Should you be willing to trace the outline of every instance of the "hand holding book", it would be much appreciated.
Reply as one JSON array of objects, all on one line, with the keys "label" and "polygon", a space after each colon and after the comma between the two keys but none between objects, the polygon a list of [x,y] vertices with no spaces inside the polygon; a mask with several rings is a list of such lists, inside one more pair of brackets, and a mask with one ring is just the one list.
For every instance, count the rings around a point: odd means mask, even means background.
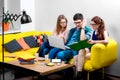
[{"label": "hand holding book", "polygon": [[76,42],[72,44],[69,45],[70,48],[74,50],[78,50],[86,48],[90,48],[93,44],[89,44],[87,38],[86,40],[82,40],[78,42]]}]

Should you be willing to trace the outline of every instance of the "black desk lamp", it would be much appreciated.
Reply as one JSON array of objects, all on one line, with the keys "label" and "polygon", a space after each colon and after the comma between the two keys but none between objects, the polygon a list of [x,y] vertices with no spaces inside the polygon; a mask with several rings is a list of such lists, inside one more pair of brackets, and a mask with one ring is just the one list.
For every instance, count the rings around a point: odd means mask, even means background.
[{"label": "black desk lamp", "polygon": [[[3,14],[2,27],[2,61],[4,64],[4,22],[3,22],[6,17],[7,20],[7,18],[11,20],[12,22],[13,20],[16,21],[20,16],[21,18],[21,24],[24,24],[32,22],[32,21],[29,15],[26,14],[26,11],[23,11],[22,16],[20,13],[19,15],[15,14],[11,14],[7,13],[8,14],[4,13],[4,7],[3,9]],[[4,67],[3,69],[3,80],[4,80]]]},{"label": "black desk lamp", "polygon": [[26,14],[26,11],[23,11],[23,14],[21,18],[21,24],[30,23],[32,21],[29,15]]}]

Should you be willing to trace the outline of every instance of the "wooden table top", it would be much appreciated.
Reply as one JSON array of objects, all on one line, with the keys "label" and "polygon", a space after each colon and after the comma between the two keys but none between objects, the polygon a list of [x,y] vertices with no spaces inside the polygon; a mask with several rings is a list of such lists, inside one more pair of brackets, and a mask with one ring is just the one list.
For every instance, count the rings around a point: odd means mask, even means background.
[{"label": "wooden table top", "polygon": [[13,60],[15,61],[5,62],[8,64],[13,65],[17,67],[18,65],[18,67],[22,67],[22,68],[31,70],[37,72],[42,76],[43,75],[47,75],[61,70],[69,68],[75,66],[72,64],[66,64],[63,62],[59,65],[55,64],[54,66],[48,66],[44,63],[46,63],[46,61],[35,61],[35,63],[33,64],[20,64],[18,60]]}]

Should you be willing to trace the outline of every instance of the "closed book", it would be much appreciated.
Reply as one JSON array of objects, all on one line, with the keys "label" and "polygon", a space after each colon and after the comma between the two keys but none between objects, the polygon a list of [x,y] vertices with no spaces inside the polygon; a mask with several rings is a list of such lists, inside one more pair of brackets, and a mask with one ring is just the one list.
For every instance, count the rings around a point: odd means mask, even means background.
[{"label": "closed book", "polygon": [[18,58],[20,64],[34,64],[34,59],[29,60],[25,60],[20,58]]},{"label": "closed book", "polygon": [[31,60],[35,58],[36,57],[32,55],[25,53],[27,54],[21,55],[18,56],[18,58],[25,60],[29,60],[27,61]]}]

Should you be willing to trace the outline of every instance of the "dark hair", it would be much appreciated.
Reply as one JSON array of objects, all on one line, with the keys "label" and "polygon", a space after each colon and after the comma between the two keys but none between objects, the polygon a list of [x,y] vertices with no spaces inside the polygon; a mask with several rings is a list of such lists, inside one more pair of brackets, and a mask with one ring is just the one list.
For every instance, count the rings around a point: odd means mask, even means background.
[{"label": "dark hair", "polygon": [[79,20],[77,19],[83,20],[83,15],[80,13],[76,13],[73,18],[73,20]]},{"label": "dark hair", "polygon": [[102,20],[99,16],[95,16],[90,20],[92,21],[96,24],[99,25],[98,30],[97,37],[99,40],[103,40],[104,38],[104,33],[105,27],[103,19]]}]

